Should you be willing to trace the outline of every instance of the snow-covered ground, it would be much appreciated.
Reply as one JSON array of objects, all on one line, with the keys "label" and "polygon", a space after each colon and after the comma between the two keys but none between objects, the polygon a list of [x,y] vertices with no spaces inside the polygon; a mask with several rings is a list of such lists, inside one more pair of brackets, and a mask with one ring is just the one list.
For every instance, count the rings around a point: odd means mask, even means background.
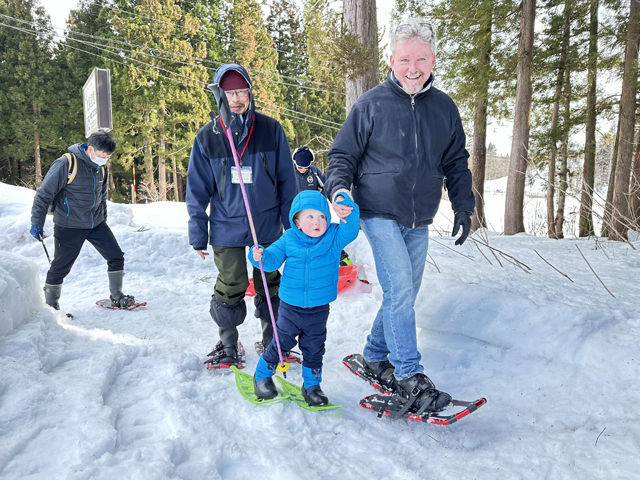
[{"label": "snow-covered ground", "polygon": [[[97,308],[93,302],[108,296],[106,263],[88,243],[62,287],[61,309],[76,316],[71,320],[45,306],[40,298],[48,263],[41,244],[29,235],[32,190],[0,184],[0,479],[293,479],[636,479],[640,470],[640,351],[640,255],[637,235],[631,245],[599,239],[566,239],[557,241],[525,234],[508,237],[489,231],[478,232],[461,248],[448,235],[453,214],[445,201],[432,231],[429,260],[416,306],[419,346],[427,373],[439,388],[468,401],[485,395],[489,404],[453,426],[441,427],[401,420],[380,419],[358,406],[359,399],[375,391],[341,365],[346,354],[360,352],[382,297],[370,249],[363,234],[347,249],[356,263],[362,265],[373,285],[372,293],[344,292],[331,306],[322,389],[343,409],[310,413],[289,402],[256,407],[241,397],[232,375],[209,372],[202,363],[218,337],[207,310],[216,272],[211,256],[203,262],[188,245],[185,204],[163,203],[136,206],[109,204],[109,223],[126,254],[125,292],[149,302],[147,307],[128,313]],[[487,186],[487,215],[491,229],[501,230],[505,183]],[[241,339],[248,348],[261,334],[251,299],[247,299],[249,315],[240,329]],[[249,347],[247,372],[253,372],[258,358]],[[300,368],[293,365],[287,379],[300,384]],[[535,201],[527,203],[527,222],[534,222]],[[53,237],[44,241],[53,256]],[[53,234],[50,217],[44,231]]]}]

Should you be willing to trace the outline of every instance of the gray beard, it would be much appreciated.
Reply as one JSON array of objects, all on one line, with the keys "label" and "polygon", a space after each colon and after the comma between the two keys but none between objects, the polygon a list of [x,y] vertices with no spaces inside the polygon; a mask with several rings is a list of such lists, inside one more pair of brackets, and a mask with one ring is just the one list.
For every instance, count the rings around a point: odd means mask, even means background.
[{"label": "gray beard", "polygon": [[420,92],[424,88],[424,84],[421,85],[413,87],[408,87],[404,85],[402,85],[403,90],[408,94],[410,95],[414,95]]}]

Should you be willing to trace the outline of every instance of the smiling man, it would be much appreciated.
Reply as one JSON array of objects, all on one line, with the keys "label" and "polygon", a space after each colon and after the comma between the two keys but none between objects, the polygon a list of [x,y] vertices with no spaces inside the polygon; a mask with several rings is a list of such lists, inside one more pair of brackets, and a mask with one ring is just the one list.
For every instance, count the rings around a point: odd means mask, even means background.
[{"label": "smiling man", "polygon": [[[357,100],[329,150],[326,188],[333,198],[340,192],[353,195],[360,208],[362,229],[370,242],[383,295],[382,304],[375,319],[363,353],[364,374],[400,397],[402,403],[412,412],[426,413],[440,411],[450,403],[451,396],[439,391],[425,374],[417,344],[414,303],[421,284],[428,248],[428,229],[438,209],[444,182],[455,213],[454,236],[462,226],[462,233],[455,245],[461,245],[469,234],[474,203],[465,137],[457,107],[448,95],[434,87],[433,69],[436,59],[436,38],[432,25],[418,17],[398,26],[390,37],[390,70],[384,83],[365,93]],[[334,209],[341,218],[350,211],[349,206],[334,204]]]}]

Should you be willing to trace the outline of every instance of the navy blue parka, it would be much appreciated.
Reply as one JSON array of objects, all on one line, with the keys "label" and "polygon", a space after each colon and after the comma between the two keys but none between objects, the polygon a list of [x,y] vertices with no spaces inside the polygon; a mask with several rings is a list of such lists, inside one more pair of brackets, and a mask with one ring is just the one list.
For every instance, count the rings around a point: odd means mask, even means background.
[{"label": "navy blue parka", "polygon": [[[231,147],[221,125],[219,116],[211,112],[212,121],[208,123],[197,133],[191,153],[187,177],[186,203],[189,215],[189,233],[190,243],[196,250],[204,250],[209,243],[214,246],[241,247],[253,245],[252,235],[239,182],[233,183],[235,166]],[[289,212],[292,201],[297,191],[290,148],[282,127],[275,119],[256,112],[252,96],[250,106],[243,115],[232,113],[231,130],[241,165],[251,172],[251,182],[245,186],[259,243],[272,243],[280,237],[284,228],[289,228]],[[232,69],[240,72],[251,87],[250,77],[244,68],[235,64],[227,64],[217,69],[213,82],[219,83],[223,75]]]},{"label": "navy blue parka", "polygon": [[353,189],[354,201],[359,205],[361,218],[380,217],[392,219],[406,227],[418,227],[431,224],[438,210],[444,181],[454,212],[474,212],[475,201],[472,191],[472,179],[468,164],[469,155],[465,147],[465,137],[457,107],[449,96],[432,86],[432,75],[422,91],[414,95],[408,95],[395,80],[390,70],[386,81],[365,93],[357,100],[329,150],[326,188],[333,196],[339,188]]}]

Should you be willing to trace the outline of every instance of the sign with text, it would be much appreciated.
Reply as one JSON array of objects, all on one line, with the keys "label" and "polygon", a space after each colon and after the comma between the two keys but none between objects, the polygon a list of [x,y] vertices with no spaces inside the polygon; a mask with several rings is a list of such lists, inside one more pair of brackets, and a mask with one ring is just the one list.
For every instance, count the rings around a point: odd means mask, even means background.
[{"label": "sign with text", "polygon": [[85,129],[85,136],[88,137],[93,133],[101,129],[108,131],[113,129],[112,120],[111,95],[110,86],[110,71],[107,69],[94,68],[83,88],[84,121]]}]

